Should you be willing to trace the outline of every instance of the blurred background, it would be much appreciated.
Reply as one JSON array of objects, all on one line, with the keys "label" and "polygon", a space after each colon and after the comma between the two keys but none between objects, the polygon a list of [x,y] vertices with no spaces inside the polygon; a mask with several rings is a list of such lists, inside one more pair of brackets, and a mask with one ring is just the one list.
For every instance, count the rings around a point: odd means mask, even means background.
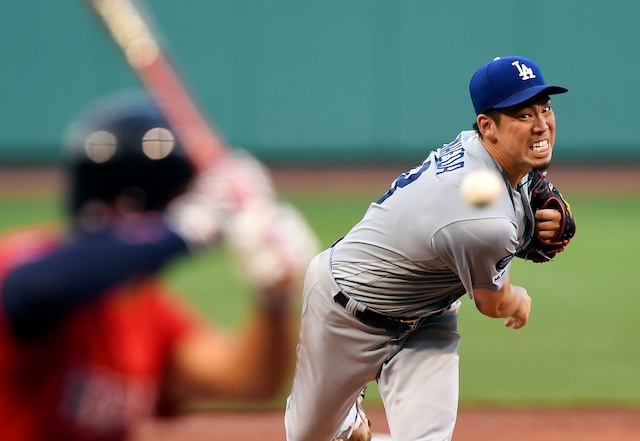
[{"label": "blurred background", "polygon": [[[147,4],[177,65],[203,110],[231,145],[245,148],[276,169],[299,167],[304,169],[377,170],[374,179],[334,174],[330,180],[316,181],[317,175],[291,176],[280,192],[306,215],[325,246],[344,234],[398,174],[421,161],[429,150],[453,139],[462,130],[470,129],[475,118],[468,94],[468,82],[476,68],[497,56],[522,55],[538,62],[548,82],[569,88],[570,92],[554,99],[558,131],[553,167],[571,167],[577,180],[564,179],[563,193],[572,202],[579,230],[571,246],[551,264],[514,263],[514,280],[527,287],[535,302],[533,321],[520,332],[505,331],[501,322],[482,317],[468,300],[461,313],[461,404],[526,405],[640,405],[639,298],[635,284],[640,238],[640,186],[638,179],[640,156],[635,118],[640,90],[637,80],[640,58],[637,54],[639,2],[629,0],[603,1],[540,0],[535,2],[438,0],[148,0]],[[0,125],[0,164],[5,186],[0,196],[1,228],[10,228],[29,221],[58,221],[62,215],[57,203],[58,175],[43,175],[29,186],[12,174],[23,167],[48,169],[64,159],[60,140],[68,123],[94,98],[140,85],[82,0],[4,0],[0,23],[1,88]],[[176,266],[167,277],[206,313],[232,329],[241,318],[249,299],[242,281],[230,272],[222,250]],[[604,168],[615,171],[610,176],[593,172]],[[367,400],[377,401],[375,385]]]},{"label": "blurred background", "polygon": [[[497,56],[522,55],[539,63],[547,81],[570,88],[570,94],[554,99],[559,125],[556,161],[566,163],[640,161],[640,153],[633,117],[640,93],[637,80],[640,64],[637,54],[639,2],[631,0],[600,1],[540,0],[533,2],[450,0],[186,0],[147,0],[147,6],[162,33],[178,67],[205,113],[212,119],[230,144],[247,148],[269,163],[369,163],[416,160],[429,148],[447,143],[476,120],[468,96],[468,81],[476,68]],[[89,101],[108,92],[139,86],[120,55],[82,0],[4,0],[0,24],[1,83],[3,104],[0,108],[0,162],[45,162],[59,160],[61,132]]]}]

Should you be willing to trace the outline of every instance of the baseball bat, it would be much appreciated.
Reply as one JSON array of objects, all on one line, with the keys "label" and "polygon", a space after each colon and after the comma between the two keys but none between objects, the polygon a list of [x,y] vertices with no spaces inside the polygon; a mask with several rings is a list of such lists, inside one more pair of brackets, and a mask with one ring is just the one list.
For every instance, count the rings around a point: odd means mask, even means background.
[{"label": "baseball bat", "polygon": [[159,32],[154,30],[149,16],[135,0],[82,0],[87,2],[106,27],[114,41],[123,53],[128,64],[138,77],[146,89],[158,104],[169,122],[174,128],[195,168],[201,170],[208,168],[222,158],[230,150],[212,125],[203,115],[169,59],[166,47],[162,46]]}]

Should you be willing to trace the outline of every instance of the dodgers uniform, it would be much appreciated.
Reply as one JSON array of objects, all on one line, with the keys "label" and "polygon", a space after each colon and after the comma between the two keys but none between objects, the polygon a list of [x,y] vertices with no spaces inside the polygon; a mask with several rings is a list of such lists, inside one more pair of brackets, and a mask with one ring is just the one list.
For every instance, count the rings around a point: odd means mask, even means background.
[{"label": "dodgers uniform", "polygon": [[474,207],[463,199],[459,190],[463,178],[472,171],[485,168],[503,172],[481,143],[474,131],[463,131],[454,141],[431,153],[422,164],[399,176],[385,195],[370,205],[362,220],[331,248],[322,252],[311,262],[305,282],[296,370],[285,418],[288,441],[325,441],[344,437],[357,398],[367,382],[376,380],[383,400],[392,437],[398,441],[451,439],[456,419],[458,400],[458,343],[457,320],[460,298],[478,288],[498,290],[507,276],[513,255],[529,241],[534,218],[529,205],[526,176],[516,190],[505,181],[504,190],[495,202],[485,207]]}]

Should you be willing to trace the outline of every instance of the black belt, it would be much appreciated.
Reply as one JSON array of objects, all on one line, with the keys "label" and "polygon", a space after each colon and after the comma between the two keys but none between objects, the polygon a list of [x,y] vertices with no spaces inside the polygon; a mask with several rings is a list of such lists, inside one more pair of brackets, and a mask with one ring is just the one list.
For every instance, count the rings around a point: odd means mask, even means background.
[{"label": "black belt", "polygon": [[[420,319],[419,317],[411,318],[399,318],[387,316],[367,308],[364,311],[356,310],[353,315],[363,323],[373,327],[384,329],[388,331],[400,333],[413,330],[418,326]],[[334,296],[334,300],[344,308],[346,308],[349,298],[342,292],[340,292]]]}]

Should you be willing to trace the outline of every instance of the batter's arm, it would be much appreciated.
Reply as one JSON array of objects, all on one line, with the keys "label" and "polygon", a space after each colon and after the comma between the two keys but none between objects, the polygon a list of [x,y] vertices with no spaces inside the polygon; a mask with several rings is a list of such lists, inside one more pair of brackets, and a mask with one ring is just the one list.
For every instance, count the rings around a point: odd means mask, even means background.
[{"label": "batter's arm", "polygon": [[509,274],[499,291],[491,291],[487,289],[474,289],[473,293],[477,309],[484,315],[494,318],[508,318],[505,323],[505,326],[515,329],[519,329],[527,324],[531,307],[531,299],[525,288],[511,284]]},{"label": "batter's arm", "polygon": [[296,318],[294,305],[281,305],[275,308],[271,305],[258,303],[241,328],[232,332],[203,321],[180,339],[172,355],[172,366],[165,392],[171,402],[182,404],[201,399],[226,399],[259,402],[276,398],[283,390],[292,373],[292,368],[295,362],[295,347],[297,340]]}]

